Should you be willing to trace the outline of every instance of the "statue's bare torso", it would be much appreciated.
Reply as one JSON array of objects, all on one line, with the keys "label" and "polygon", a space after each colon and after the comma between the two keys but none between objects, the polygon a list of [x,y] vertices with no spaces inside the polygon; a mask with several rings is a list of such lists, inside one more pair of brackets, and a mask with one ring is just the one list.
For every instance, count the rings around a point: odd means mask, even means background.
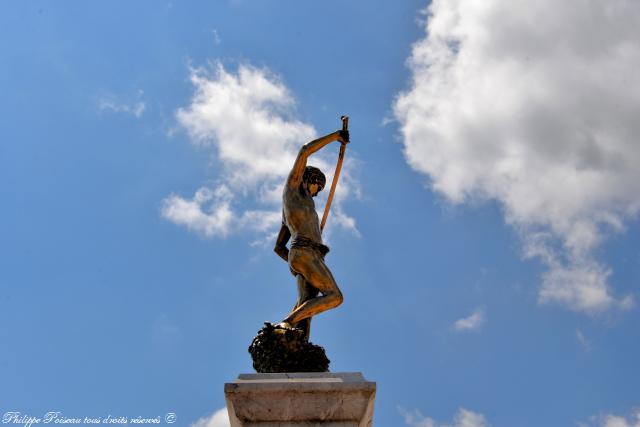
[{"label": "statue's bare torso", "polygon": [[292,238],[295,242],[298,236],[303,236],[317,243],[322,243],[319,221],[313,198],[302,188],[291,188],[286,185],[283,194],[283,212],[285,224],[288,228]]}]

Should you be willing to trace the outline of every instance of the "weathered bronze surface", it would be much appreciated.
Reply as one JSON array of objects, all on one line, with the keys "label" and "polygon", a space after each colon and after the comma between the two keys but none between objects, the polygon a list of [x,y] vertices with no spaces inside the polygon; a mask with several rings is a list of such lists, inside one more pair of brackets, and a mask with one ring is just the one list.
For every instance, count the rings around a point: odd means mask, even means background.
[{"label": "weathered bronze surface", "polygon": [[[307,339],[309,335],[311,317],[342,304],[343,299],[342,294],[331,272],[323,260],[330,249],[322,243],[320,223],[313,199],[325,186],[326,179],[320,170],[307,165],[307,161],[310,156],[333,141],[340,141],[344,147],[349,141],[349,134],[346,128],[346,118],[343,118],[345,125],[342,129],[305,144],[300,150],[286,182],[283,194],[283,221],[274,250],[284,260],[288,263],[290,270],[296,278],[298,290],[298,300],[294,308],[285,318],[280,325],[284,327],[304,329]],[[291,238],[290,250],[286,245]]]}]

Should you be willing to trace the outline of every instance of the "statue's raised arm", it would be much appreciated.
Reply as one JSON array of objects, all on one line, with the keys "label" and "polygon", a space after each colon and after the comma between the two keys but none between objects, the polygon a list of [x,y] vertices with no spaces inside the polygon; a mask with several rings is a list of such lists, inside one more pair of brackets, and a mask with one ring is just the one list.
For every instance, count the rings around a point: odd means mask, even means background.
[{"label": "statue's raised arm", "polygon": [[302,146],[299,152],[293,167],[288,177],[286,185],[290,188],[299,188],[302,182],[304,172],[307,164],[307,160],[311,154],[316,152],[328,144],[334,141],[339,141],[343,143],[349,143],[349,132],[344,130],[340,130],[324,136],[310,142]]}]

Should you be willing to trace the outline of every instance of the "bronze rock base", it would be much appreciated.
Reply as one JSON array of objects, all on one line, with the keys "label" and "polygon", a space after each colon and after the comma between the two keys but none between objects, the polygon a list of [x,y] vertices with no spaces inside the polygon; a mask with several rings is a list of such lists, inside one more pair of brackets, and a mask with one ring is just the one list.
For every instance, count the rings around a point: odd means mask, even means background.
[{"label": "bronze rock base", "polygon": [[306,340],[302,329],[294,328],[285,328],[265,321],[265,326],[261,329],[253,340],[248,350],[252,357],[254,370],[259,373],[321,372],[328,372],[330,362],[321,346],[315,345]]}]

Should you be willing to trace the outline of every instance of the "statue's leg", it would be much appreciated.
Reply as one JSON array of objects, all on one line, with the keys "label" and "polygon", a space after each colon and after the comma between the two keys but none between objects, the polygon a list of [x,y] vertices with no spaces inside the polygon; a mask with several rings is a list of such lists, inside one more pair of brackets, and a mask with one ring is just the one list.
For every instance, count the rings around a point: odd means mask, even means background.
[{"label": "statue's leg", "polygon": [[[307,301],[318,296],[319,291],[315,288],[299,273],[296,278],[297,280],[298,293],[299,297],[296,306],[294,307],[294,311],[296,309]],[[296,326],[304,330],[306,339],[309,339],[310,332],[311,316],[298,322]]]},{"label": "statue's leg", "polygon": [[[299,272],[296,276],[296,280],[298,292],[298,298],[292,310],[287,318],[289,318],[294,311],[300,306],[307,301],[318,296],[319,291],[310,284]],[[303,329],[305,332],[305,337],[309,339],[311,318],[310,317],[300,321],[297,323],[290,323],[291,326]]]},{"label": "statue's leg", "polygon": [[299,307],[302,303],[302,297],[304,290],[304,285],[306,282],[304,278],[301,274],[297,273],[295,276],[296,280],[298,295],[298,297],[294,306],[292,310],[293,311]]},{"label": "statue's leg", "polygon": [[316,290],[322,293],[322,296],[313,297],[305,301],[294,310],[284,321],[291,324],[295,324],[303,320],[311,317],[317,314],[340,305],[343,301],[343,297],[331,272],[320,255],[315,251],[307,249],[293,249],[290,253],[290,262],[293,269],[301,274],[308,283]]}]

